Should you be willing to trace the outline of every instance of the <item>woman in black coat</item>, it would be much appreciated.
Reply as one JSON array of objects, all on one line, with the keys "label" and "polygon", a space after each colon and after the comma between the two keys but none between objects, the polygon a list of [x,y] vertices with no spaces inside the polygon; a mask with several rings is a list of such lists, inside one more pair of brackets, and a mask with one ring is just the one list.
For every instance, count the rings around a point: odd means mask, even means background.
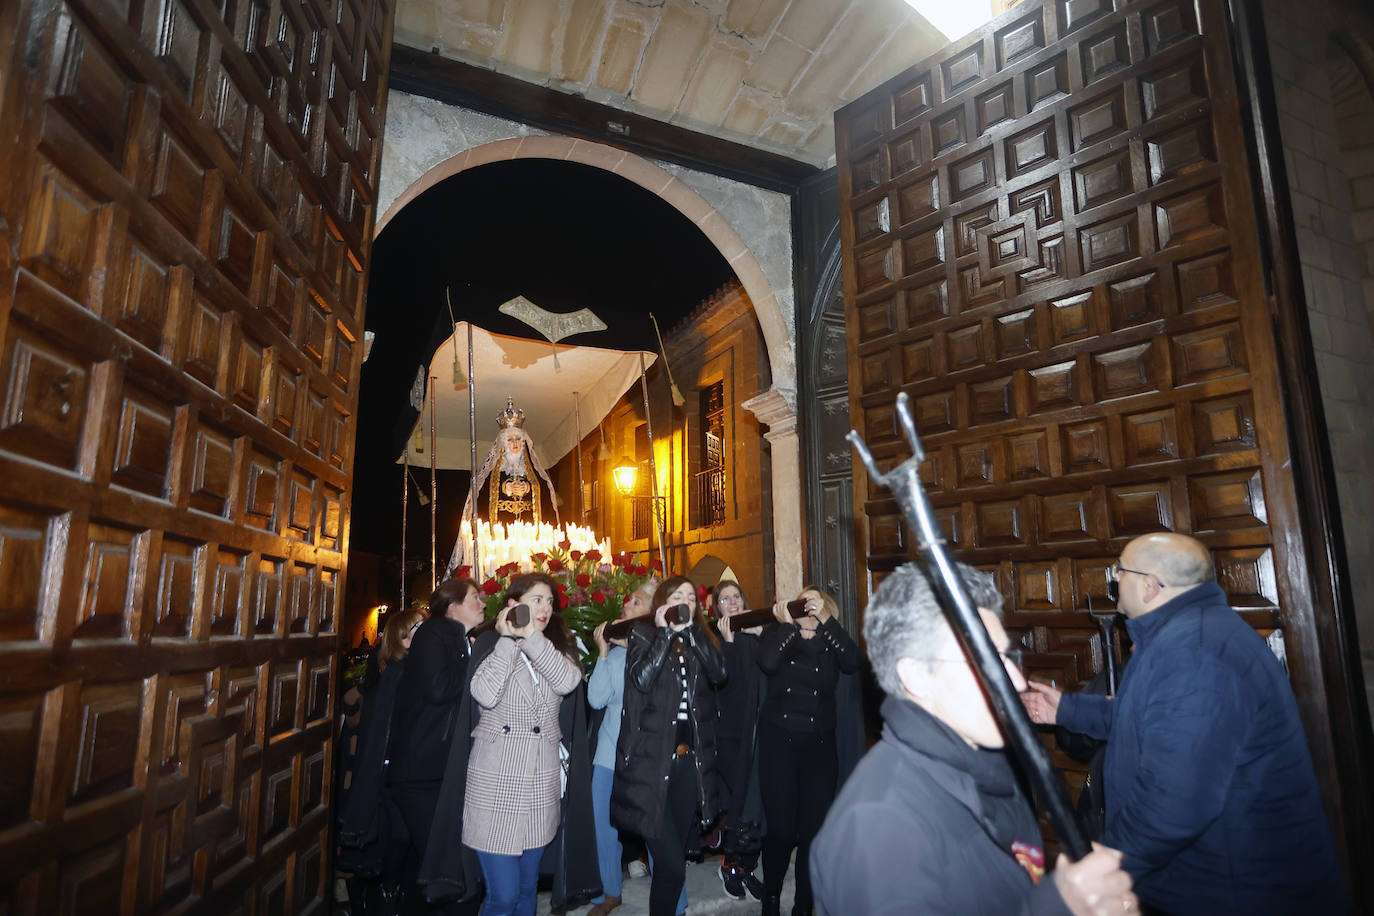
[{"label": "woman in black coat", "polygon": [[861,662],[860,649],[838,622],[836,601],[827,594],[814,586],[804,589],[797,598],[807,602],[807,615],[794,622],[782,601],[775,605],[776,624],[769,625],[760,638],[759,665],[768,678],[758,728],[758,768],[766,825],[763,852],[765,894],[763,916],[778,916],[779,899],[792,850],[796,848],[796,891],[792,916],[811,916],[813,904],[809,874],[810,843],[819,830],[837,790],[839,763],[836,738],[837,714],[836,692],[842,674],[855,674]]},{"label": "woman in black coat", "polygon": [[723,579],[714,589],[713,600],[727,673],[726,683],[717,693],[719,712],[718,739],[718,765],[723,787],[725,812],[721,844],[723,855],[718,874],[726,893],[736,899],[744,899],[747,894],[758,900],[763,898],[764,886],[753,873],[759,858],[761,836],[757,781],[753,780],[755,791],[749,792],[755,761],[755,739],[762,694],[763,675],[758,665],[758,647],[762,626],[736,631],[731,624],[731,616],[748,611],[748,607],[738,582]]},{"label": "woman in black coat", "polygon": [[364,878],[380,878],[382,895],[389,905],[398,893],[408,848],[405,828],[384,789],[387,744],[398,686],[405,669],[406,656],[415,632],[426,619],[420,608],[408,608],[389,615],[373,658],[381,674],[363,696],[354,768],[340,810],[338,867]]},{"label": "woman in black coat", "polygon": [[[627,652],[626,683],[610,816],[614,826],[637,833],[645,839],[653,864],[649,916],[674,916],[685,873],[686,843],[721,813],[716,756],[716,706],[713,688],[725,682],[724,663],[715,634],[709,630],[698,606],[695,585],[680,575],[666,580],[655,593],[652,622],[644,621],[631,630]],[[687,623],[669,624],[665,616],[670,607],[686,604],[693,614]]]}]

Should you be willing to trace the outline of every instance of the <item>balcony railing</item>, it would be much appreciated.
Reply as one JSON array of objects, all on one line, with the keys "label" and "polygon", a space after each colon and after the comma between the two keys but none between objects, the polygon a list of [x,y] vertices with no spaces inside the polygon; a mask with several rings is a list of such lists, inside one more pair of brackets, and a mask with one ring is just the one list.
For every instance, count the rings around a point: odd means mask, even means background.
[{"label": "balcony railing", "polygon": [[723,467],[707,469],[694,475],[697,527],[712,527],[726,523],[726,499],[725,472]]}]

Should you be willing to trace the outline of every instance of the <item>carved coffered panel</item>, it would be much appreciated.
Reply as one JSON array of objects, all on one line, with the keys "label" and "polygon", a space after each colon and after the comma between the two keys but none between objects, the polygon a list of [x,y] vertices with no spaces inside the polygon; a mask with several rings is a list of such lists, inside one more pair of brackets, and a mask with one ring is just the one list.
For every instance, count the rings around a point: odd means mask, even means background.
[{"label": "carved coffered panel", "polygon": [[[0,222],[13,254],[0,263],[0,608],[0,733],[6,779],[0,797],[0,908],[4,913],[253,911],[283,888],[281,912],[321,910],[328,868],[329,782],[337,618],[345,571],[351,420],[356,403],[365,290],[394,0],[15,0],[0,15],[10,32],[0,51],[0,130],[7,181],[0,193]],[[263,819],[265,788],[288,801]]]},{"label": "carved coffered panel", "polygon": [[[1047,0],[1020,4],[983,30],[888,82],[837,114],[841,215],[851,348],[852,417],[883,467],[905,458],[907,447],[894,427],[892,404],[898,391],[907,391],[928,457],[922,471],[937,512],[965,559],[998,572],[1009,612],[1008,625],[1025,636],[1041,667],[1073,681],[1091,676],[1103,657],[1086,599],[1105,607],[1104,569],[1129,537],[1165,529],[1197,534],[1214,549],[1219,570],[1237,608],[1276,608],[1286,583],[1272,555],[1295,520],[1274,507],[1290,498],[1283,417],[1271,374],[1276,348],[1264,293],[1223,8],[1218,0]],[[911,547],[893,502],[856,480],[856,511],[864,515],[870,586]],[[1258,417],[1277,417],[1271,436]]]}]

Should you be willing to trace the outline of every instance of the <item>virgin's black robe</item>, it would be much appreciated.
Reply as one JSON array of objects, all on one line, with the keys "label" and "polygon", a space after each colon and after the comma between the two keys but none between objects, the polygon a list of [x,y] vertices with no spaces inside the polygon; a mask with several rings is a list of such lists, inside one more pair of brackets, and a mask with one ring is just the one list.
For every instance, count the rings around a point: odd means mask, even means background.
[{"label": "virgin's black robe", "polygon": [[[502,636],[489,630],[476,639],[467,671],[467,681],[458,710],[449,755],[428,843],[418,876],[429,902],[475,899],[482,891],[482,874],[476,852],[462,844],[463,812],[471,734],[480,720],[481,710],[468,689],[473,674]],[[588,745],[585,687],[582,683],[562,700],[560,711],[561,742],[570,755],[567,788],[562,800],[562,817],[557,835],[545,849],[539,872],[553,877],[551,906],[558,911],[583,899],[599,895],[602,891],[596,850],[591,795],[591,760]]]}]

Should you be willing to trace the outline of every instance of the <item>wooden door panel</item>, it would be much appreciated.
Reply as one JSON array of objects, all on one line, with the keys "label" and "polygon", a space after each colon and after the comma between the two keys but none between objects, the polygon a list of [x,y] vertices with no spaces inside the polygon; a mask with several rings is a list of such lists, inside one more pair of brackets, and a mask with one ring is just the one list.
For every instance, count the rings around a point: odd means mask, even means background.
[{"label": "wooden door panel", "polygon": [[300,912],[320,909],[326,893],[338,592],[343,583],[365,273],[369,251],[393,3],[388,0],[23,0],[0,11],[0,243],[0,604],[0,728],[8,777],[0,801],[0,908],[15,913],[195,909]]},{"label": "wooden door panel", "polygon": [[[908,455],[892,414],[897,391],[909,392],[928,458],[921,469],[939,520],[963,559],[995,572],[1006,598],[1008,630],[1025,644],[1030,669],[1071,687],[1101,670],[1103,647],[1087,606],[1106,609],[1105,568],[1129,538],[1164,529],[1194,534],[1209,545],[1231,603],[1266,634],[1278,626],[1319,761],[1330,753],[1320,669],[1288,454],[1287,430],[1228,42],[1229,24],[1220,3],[1032,0],[851,104],[836,115],[852,415],[883,468]],[[912,546],[893,500],[855,481],[857,548],[868,557],[869,587],[908,556]]]}]

